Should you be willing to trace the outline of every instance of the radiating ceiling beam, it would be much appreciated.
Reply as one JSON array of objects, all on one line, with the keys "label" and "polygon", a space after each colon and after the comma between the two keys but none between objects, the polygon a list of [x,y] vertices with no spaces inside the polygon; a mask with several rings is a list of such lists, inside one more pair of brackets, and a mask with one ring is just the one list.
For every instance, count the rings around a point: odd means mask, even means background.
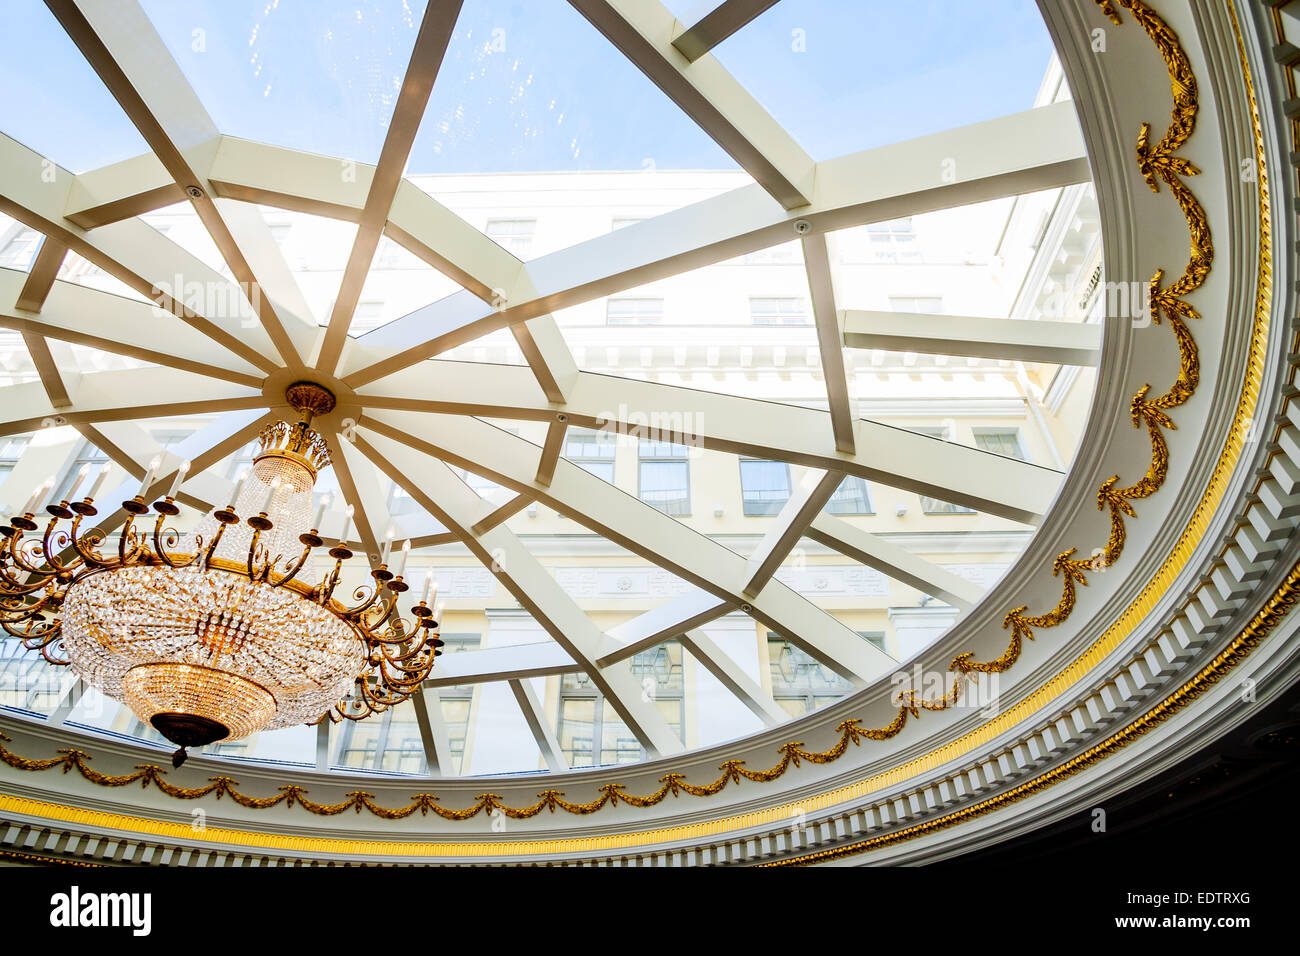
[{"label": "radiating ceiling beam", "polygon": [[441,687],[541,677],[583,672],[583,667],[560,645],[551,640],[531,643],[473,648],[439,658],[436,666],[425,682],[426,686]]},{"label": "radiating ceiling beam", "polygon": [[855,452],[854,415],[848,378],[843,355],[843,347],[826,238],[824,234],[805,237],[802,241],[803,253],[810,291],[811,304],[818,337],[820,361],[827,394],[831,425],[837,450],[850,454]]},{"label": "radiating ceiling beam", "polygon": [[[743,604],[742,588],[747,580],[745,558],[566,460],[560,459],[551,486],[541,486],[534,481],[539,447],[481,420],[459,416],[417,416],[394,412],[368,412],[361,427],[393,441],[454,466],[471,470],[519,493],[529,494],[580,524],[692,584],[734,604]],[[859,685],[884,672],[892,663],[886,655],[865,642],[839,620],[776,580],[746,607],[748,613],[789,638],[820,661]],[[598,637],[583,653],[592,658],[603,653]],[[549,573],[540,586],[558,588]],[[523,560],[536,563],[525,551]]]},{"label": "radiating ceiling beam", "polygon": [[476,536],[470,524],[481,499],[442,461],[427,457],[413,445],[405,445],[365,427],[364,422],[355,447],[408,492],[426,510],[462,540],[471,552],[523,606],[552,638],[577,662],[652,756],[678,753],[683,747],[660,712],[650,702],[644,701],[640,684],[625,662],[602,668],[594,661],[601,637],[600,629],[508,528],[500,525]]},{"label": "radiating ceiling beam", "polygon": [[768,692],[702,630],[693,628],[679,638],[684,649],[692,656],[769,728],[789,720],[790,715],[779,706]]},{"label": "radiating ceiling beam", "polygon": [[[502,523],[525,508],[532,502],[531,498],[525,495],[515,495],[511,500],[493,510],[473,525],[471,529],[474,534],[480,535]],[[452,540],[457,540],[453,534]]]},{"label": "radiating ceiling beam", "polygon": [[166,206],[186,201],[187,197],[182,186],[175,181],[157,157],[151,152],[79,174],[73,179],[64,209],[64,217],[82,229],[89,230],[144,214]]},{"label": "radiating ceiling beam", "polygon": [[[845,473],[1024,523],[1037,524],[1056,495],[1062,474],[1052,469],[865,420],[854,421],[855,454],[849,455],[837,450],[824,410],[590,373],[580,373],[564,409],[571,427],[601,429],[623,434],[641,434],[648,428],[670,440],[720,451]],[[535,386],[525,370],[475,365],[460,370],[455,362],[435,364],[436,373],[408,370],[360,391],[367,408],[548,421],[556,414],[548,404],[526,397]],[[528,460],[537,462],[538,446],[526,443],[533,450]],[[479,473],[476,462],[462,466]]]},{"label": "radiating ceiling beam", "polygon": [[0,273],[0,327],[53,339],[258,389],[263,381],[257,369],[239,360],[197,332],[187,328],[171,328],[165,336],[160,328],[169,317],[152,305],[67,282],[58,282],[47,297],[39,319],[19,314],[23,309],[16,300],[29,292],[18,275]]},{"label": "radiating ceiling beam", "polygon": [[[382,233],[468,291],[475,311],[502,308],[512,301],[528,301],[535,293],[521,261],[408,180],[399,183]],[[350,164],[347,177],[340,175],[340,160],[223,136],[213,162],[212,179],[221,196],[359,223],[375,178],[375,166]],[[510,327],[517,343],[547,397],[551,402],[562,403],[578,368],[552,316],[544,314]]]},{"label": "radiating ceiling beam", "polygon": [[846,347],[903,351],[977,358],[1079,366],[1096,366],[1099,360],[1103,330],[1100,324],[1046,320],[1042,321],[879,311],[845,310],[843,314],[843,342]]},{"label": "radiating ceiling beam", "polygon": [[[48,7],[177,185],[181,186],[285,365],[300,365],[301,359],[294,337],[269,295],[265,293],[207,185],[205,175],[219,133],[138,2],[119,2],[106,7],[81,0],[45,0]],[[292,331],[302,337],[306,331],[300,327]]]},{"label": "radiating ceiling beam", "polygon": [[567,417],[563,421],[553,421],[548,428],[541,456],[535,478],[536,483],[546,486],[550,484],[557,463],[563,449],[565,436],[567,432]]},{"label": "radiating ceiling beam", "polygon": [[775,4],[778,0],[724,0],[700,20],[673,39],[673,46],[692,64]]},{"label": "radiating ceiling beam", "polygon": [[369,191],[316,364],[317,369],[332,375],[336,369],[358,301],[404,173],[430,95],[461,7],[461,0],[430,0],[425,9]]},{"label": "radiating ceiling beam", "polygon": [[702,626],[734,610],[735,604],[702,589],[692,588],[688,592],[640,614],[628,621],[609,629],[602,643],[598,663],[604,665],[628,658],[656,646],[664,641],[679,637],[690,629]]},{"label": "radiating ceiling beam", "polygon": [[819,514],[805,533],[808,538],[864,564],[890,577],[964,611],[969,611],[982,596],[982,590],[967,580],[881,537],[870,533],[846,521],[830,515]]},{"label": "radiating ceiling beam", "polygon": [[561,748],[555,733],[545,715],[542,703],[531,683],[521,680],[515,679],[510,681],[511,690],[530,729],[549,770],[554,773],[560,773],[569,770],[569,764]]},{"label": "radiating ceiling beam", "polygon": [[444,777],[454,777],[458,775],[457,769],[452,765],[450,745],[445,722],[443,718],[440,694],[436,687],[423,686],[411,697],[426,761],[426,768],[429,774]]},{"label": "radiating ceiling beam", "polygon": [[[33,331],[21,330],[22,339],[53,409],[64,410],[72,407],[72,402],[62,375],[46,340],[41,334]],[[4,327],[4,319],[0,316],[0,327]]]},{"label": "radiating ceiling beam", "polygon": [[713,57],[692,63],[672,44],[676,19],[658,0],[570,0],[572,5],[787,210],[807,206],[811,200],[815,163],[770,115]]},{"label": "radiating ceiling beam", "polygon": [[173,181],[161,186],[98,205],[70,211],[65,218],[83,229],[89,230],[136,217],[169,206],[186,201],[188,197],[184,189]]},{"label": "radiating ceiling beam", "polygon": [[839,486],[844,477],[843,473],[832,471],[820,473],[813,471],[805,475],[795,488],[772,525],[749,558],[746,567],[747,582],[743,589],[744,595],[751,599],[760,594]]},{"label": "radiating ceiling beam", "polygon": [[793,213],[774,208],[770,197],[758,186],[743,187],[532,260],[526,266],[536,294],[493,309],[466,292],[418,310],[362,337],[361,342],[385,350],[387,356],[344,372],[344,380],[355,388],[503,327],[796,239],[795,222],[806,222],[809,235],[1090,180],[1089,165],[1072,103],[1064,102],[818,163],[812,204]]},{"label": "radiating ceiling beam", "polygon": [[[244,296],[239,288],[140,220],[123,221],[88,233],[63,218],[63,211],[74,177],[69,171],[50,166],[42,156],[0,133],[0,212],[68,247],[72,251],[253,366],[269,373],[278,366],[269,356],[274,347],[260,324],[249,328],[236,305]],[[196,300],[210,315],[202,314],[188,304]],[[43,173],[51,174],[52,182],[43,181]],[[182,288],[174,287],[179,278]]]},{"label": "radiating ceiling beam", "polygon": [[68,252],[67,246],[54,239],[44,236],[28,272],[27,277],[14,303],[15,308],[26,311],[39,313],[55,281]]},{"label": "radiating ceiling beam", "polygon": [[[69,424],[133,420],[212,413],[266,407],[266,401],[261,392],[165,368],[150,371],[150,389],[140,389],[140,372],[136,369],[100,372],[80,376],[75,387],[69,389],[73,403],[71,409],[58,411],[57,415]],[[0,435],[20,434],[40,428],[50,416],[56,414],[40,382],[24,382],[0,388]],[[184,396],[179,401],[158,401],[167,396]]]}]

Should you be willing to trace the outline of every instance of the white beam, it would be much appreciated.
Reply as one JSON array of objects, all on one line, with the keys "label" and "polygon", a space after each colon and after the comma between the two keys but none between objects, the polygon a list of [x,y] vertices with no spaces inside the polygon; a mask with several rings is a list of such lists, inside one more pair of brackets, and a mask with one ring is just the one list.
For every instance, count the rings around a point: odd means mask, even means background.
[{"label": "white beam", "polygon": [[556,773],[568,771],[569,766],[554,732],[546,718],[542,705],[531,683],[516,679],[509,682],[518,704],[550,771]]},{"label": "white beam", "polygon": [[673,41],[673,45],[689,62],[694,62],[774,5],[778,0],[724,0],[700,20],[679,34]]},{"label": "white beam", "polygon": [[790,715],[776,704],[772,696],[702,630],[694,629],[679,637],[683,647],[725,687],[733,693],[769,728],[789,720]]},{"label": "white beam", "polygon": [[843,353],[842,340],[826,238],[821,234],[807,237],[802,241],[804,260],[809,284],[812,309],[818,337],[820,361],[826,388],[831,422],[837,450],[851,454],[856,450],[853,426],[854,413]]},{"label": "white beam", "polygon": [[744,594],[748,599],[757,596],[765,587],[836,490],[845,476],[839,472],[821,472],[811,471],[804,476],[747,562],[746,573],[748,580],[744,587]]},{"label": "white beam", "polygon": [[358,434],[356,447],[457,536],[565,651],[579,664],[653,757],[680,752],[682,745],[658,710],[643,700],[640,685],[625,662],[602,668],[595,661],[602,633],[587,615],[508,529],[500,525],[482,534],[474,534],[470,525],[480,499],[444,462],[430,459],[418,450],[363,428],[367,435]]},{"label": "white beam", "polygon": [[[455,416],[423,416],[386,412],[367,414],[362,428],[455,466],[474,471],[520,493],[530,494],[586,527],[695,585],[735,604],[742,604],[746,572],[746,559],[686,525],[618,489],[567,460],[560,459],[551,486],[540,486],[534,481],[538,447],[478,419]],[[818,659],[846,677],[859,683],[883,673],[892,662],[842,623],[778,581],[772,581],[747,612],[787,636]],[[547,574],[538,584],[558,590],[553,577]],[[598,638],[585,654],[600,654]]]},{"label": "white beam", "polygon": [[805,535],[811,539],[966,612],[979,601],[983,593],[980,588],[961,577],[881,537],[872,534],[848,522],[830,515],[821,514],[816,517]]},{"label": "white beam", "polygon": [[628,658],[668,640],[679,637],[689,629],[701,626],[734,610],[735,604],[699,588],[694,588],[686,593],[640,614],[628,621],[611,628],[603,641],[598,663],[603,665]]},{"label": "white beam", "polygon": [[815,163],[770,115],[711,55],[693,63],[672,44],[679,25],[671,13],[656,0],[570,0],[571,4],[692,119],[787,210],[806,206],[811,200]]},{"label": "white beam", "polygon": [[0,327],[85,346],[155,364],[253,388],[261,388],[262,377],[257,368],[234,356],[198,331],[176,323],[172,315],[156,306],[69,282],[56,282],[43,303],[39,317],[25,315],[20,301],[27,290],[20,274],[0,272]]},{"label": "white beam", "polygon": [[430,95],[461,6],[461,0],[428,0],[386,135],[377,167],[373,175],[335,303],[316,363],[317,368],[331,376],[336,369],[361,292],[399,186]]},{"label": "white beam", "polygon": [[492,309],[468,294],[452,296],[367,334],[361,341],[387,350],[388,357],[345,372],[348,385],[358,387],[477,337],[515,323],[795,239],[794,222],[803,220],[812,234],[1088,181],[1089,167],[1073,104],[1064,102],[818,163],[812,204],[793,213],[783,210],[758,186],[744,187],[529,261],[526,267],[537,293],[528,300],[512,301],[503,309]]},{"label": "white beam", "polygon": [[241,249],[234,232],[214,200],[205,176],[218,140],[219,132],[138,2],[124,0],[108,5],[90,3],[86,0],[47,0],[47,5],[175,182],[181,186],[285,365],[300,364],[299,347],[315,336],[297,316],[286,322],[271,296],[263,289]]},{"label": "white beam", "polygon": [[[94,230],[93,236],[62,217],[63,210],[74,178],[70,172],[47,164],[42,156],[0,133],[0,212],[60,243],[251,364],[268,373],[278,366],[269,356],[272,342],[260,326],[248,327],[238,309],[228,307],[244,296],[239,288],[140,220],[128,220]],[[207,317],[185,303],[187,299],[202,305],[211,301],[223,307]]]},{"label": "white beam", "polygon": [[880,349],[989,359],[1083,366],[1097,366],[1102,342],[1102,325],[1076,322],[1025,320],[878,311],[846,310],[843,314],[843,344],[850,348]]},{"label": "white beam", "polygon": [[442,712],[440,693],[436,687],[423,686],[413,695],[412,700],[425,754],[427,771],[432,775],[454,777],[458,775],[457,769],[452,766],[450,745]]},{"label": "white beam", "polygon": [[[1037,523],[1055,497],[1061,477],[1058,471],[861,419],[854,423],[855,455],[837,449],[826,412],[816,409],[592,373],[579,374],[565,408],[569,425],[633,434],[650,429],[671,440],[723,451],[849,474],[1021,522]],[[556,413],[549,404],[527,396],[537,393],[527,371],[516,368],[446,362],[404,372],[362,389],[359,398],[369,408],[551,421]],[[537,463],[539,451],[530,443],[529,461]]]}]

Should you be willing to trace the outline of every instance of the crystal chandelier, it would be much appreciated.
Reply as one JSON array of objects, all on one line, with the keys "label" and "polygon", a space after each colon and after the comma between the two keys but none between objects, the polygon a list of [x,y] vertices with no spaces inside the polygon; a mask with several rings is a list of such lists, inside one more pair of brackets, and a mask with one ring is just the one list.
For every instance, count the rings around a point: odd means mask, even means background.
[{"label": "crystal chandelier", "polygon": [[[147,471],[138,496],[121,504],[127,516],[114,549],[98,527],[81,532],[82,520],[99,514],[93,502],[108,466],[84,500],[49,503],[39,525],[35,509],[53,482],[47,482],[0,532],[0,627],[54,664],[69,665],[88,685],[128,705],[138,718],[178,745],[173,761],[178,767],[191,747],[297,724],[364,718],[407,700],[427,677],[443,644],[429,603],[432,577],[427,575],[423,597],[405,620],[397,611],[398,597],[410,588],[403,578],[409,543],[400,550],[395,572],[388,569],[391,538],[369,584],[354,590],[351,605],[334,598],[350,549],[351,510],[343,536],[327,553],[333,564],[312,582],[311,557],[326,544],[318,533],[326,505],[312,514],[315,477],[331,462],[326,444],[310,425],[313,416],[333,410],[335,397],[320,385],[297,383],[285,395],[302,417],[298,423],[276,422],[263,430],[252,471],[241,476],[230,505],[210,511],[188,535],[166,526],[180,511],[174,500],[189,463],[179,467],[167,496],[152,503],[153,527],[148,530],[146,495],[155,479],[157,460]],[[66,498],[72,499],[84,476],[84,469]]]}]

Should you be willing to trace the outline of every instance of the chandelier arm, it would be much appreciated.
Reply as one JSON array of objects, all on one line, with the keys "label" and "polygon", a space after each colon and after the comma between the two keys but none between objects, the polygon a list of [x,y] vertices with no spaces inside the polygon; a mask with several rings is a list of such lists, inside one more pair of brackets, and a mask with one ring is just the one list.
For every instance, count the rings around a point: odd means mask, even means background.
[{"label": "chandelier arm", "polygon": [[[42,544],[45,561],[55,575],[72,571],[79,567],[81,562],[76,559],[66,565],[62,563],[54,556],[70,546],[80,520],[80,514],[74,518],[70,531],[60,531],[56,536],[55,529],[59,519],[57,517],[51,520],[42,538]],[[61,547],[56,549],[54,545],[60,541],[67,542]]]},{"label": "chandelier arm", "polygon": [[97,545],[107,540],[107,535],[101,528],[92,528],[83,535],[73,534],[72,539],[72,546],[86,567],[103,570],[118,566],[98,552]]},{"label": "chandelier arm", "polygon": [[295,578],[309,559],[312,549],[311,545],[305,545],[302,553],[297,560],[286,574],[277,580],[270,576],[268,568],[268,582],[272,588],[280,588]]},{"label": "chandelier arm", "polygon": [[34,604],[25,606],[19,612],[17,608],[12,608],[13,615],[0,617],[0,624],[17,624],[25,621],[29,621],[47,607],[54,605],[56,600],[54,594],[48,594]]},{"label": "chandelier arm", "polygon": [[29,564],[24,551],[29,546],[41,551],[41,559],[45,557],[40,540],[36,539],[27,539],[26,546],[21,543],[24,534],[20,531],[11,539],[10,558],[16,566],[26,572],[46,580],[54,576],[53,572],[42,568],[41,564]]},{"label": "chandelier arm", "polygon": [[164,539],[173,543],[180,541],[180,534],[173,529],[168,529],[164,532],[164,523],[168,515],[163,512],[159,512],[152,534],[155,555],[164,563],[174,569],[189,567],[197,561],[202,553],[202,541],[201,536],[195,535],[195,554],[184,556],[188,559],[179,561],[164,546]]},{"label": "chandelier arm", "polygon": [[[363,602],[353,607],[344,606],[337,612],[341,616],[351,620],[355,623],[359,623],[361,618],[375,603],[384,589],[383,582],[376,579],[376,586],[372,588],[365,585],[359,585],[353,592],[353,598]],[[369,593],[369,598],[364,596]]]},{"label": "chandelier arm", "polygon": [[[128,514],[120,533],[118,546],[119,562],[112,567],[125,567],[136,562],[148,547],[141,536],[135,533],[134,524],[137,512],[128,509]],[[123,506],[133,503],[127,501]]]},{"label": "chandelier arm", "polygon": [[219,522],[215,533],[212,540],[206,549],[202,553],[202,566],[204,571],[211,570],[211,562],[217,548],[223,536],[227,523],[225,522]]},{"label": "chandelier arm", "polygon": [[[38,646],[41,652],[43,659],[54,666],[68,666],[72,663],[70,657],[52,657],[49,651],[51,647],[58,646],[60,642],[58,642],[52,637],[50,640],[46,641]],[[61,627],[59,630],[61,635]]]}]

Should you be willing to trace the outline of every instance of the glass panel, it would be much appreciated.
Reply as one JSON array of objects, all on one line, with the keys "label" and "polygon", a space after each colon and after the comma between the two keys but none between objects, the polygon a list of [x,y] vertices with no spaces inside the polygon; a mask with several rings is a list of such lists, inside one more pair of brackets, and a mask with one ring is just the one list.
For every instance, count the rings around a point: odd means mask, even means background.
[{"label": "glass panel", "polygon": [[808,325],[812,323],[806,300],[794,297],[782,297],[780,298],[750,298],[750,311],[751,321],[756,325]]},{"label": "glass panel", "polygon": [[[871,0],[783,0],[711,51],[813,158],[820,160],[985,120],[1033,107],[1054,49],[1033,0],[1006,0],[992,17],[986,7],[958,0],[917,0],[902,4]],[[901,37],[924,37],[925,56],[918,56],[915,45],[897,41]],[[846,69],[845,64],[863,64],[861,69]]]},{"label": "glass panel", "polygon": [[559,729],[559,738],[560,746],[570,766],[574,768],[593,766],[593,743],[595,731],[595,709],[597,697],[587,698],[566,698],[561,701]]},{"label": "glass panel", "polygon": [[[657,459],[643,451],[639,474],[639,496],[641,500],[670,515],[679,516],[689,515],[691,510],[689,468],[683,448],[681,459]],[[661,448],[682,447],[660,443],[644,442],[642,447]]]},{"label": "glass panel", "polygon": [[838,515],[859,515],[872,514],[874,510],[871,503],[867,481],[858,477],[850,476],[843,480],[823,509],[826,513]]},{"label": "glass panel", "polygon": [[1013,429],[994,431],[976,431],[974,435],[976,447],[997,454],[1022,460],[1028,460],[1020,441],[1018,431]]},{"label": "glass panel", "polygon": [[423,0],[365,4],[328,0],[308,4],[251,0],[194,0],[183,5],[165,0],[143,0],[145,11],[216,125],[225,134],[372,164],[378,159],[425,8]]},{"label": "glass panel", "polygon": [[608,325],[654,325],[661,324],[663,320],[663,300],[659,298],[612,298],[607,301],[606,319]]},{"label": "glass panel", "polygon": [[735,169],[737,165],[583,17],[566,3],[521,3],[516,0],[467,0],[462,8],[413,150],[410,165],[412,173],[529,172],[548,170],[604,170]]},{"label": "glass panel", "polygon": [[0,87],[6,91],[0,110],[0,131],[75,174],[149,152],[147,144],[44,3],[33,0],[12,0],[0,5],[0,35],[10,39],[0,60]]},{"label": "glass panel", "polygon": [[753,459],[741,459],[740,466],[744,514],[748,516],[777,515],[790,497],[791,489],[789,467],[785,463]]}]

